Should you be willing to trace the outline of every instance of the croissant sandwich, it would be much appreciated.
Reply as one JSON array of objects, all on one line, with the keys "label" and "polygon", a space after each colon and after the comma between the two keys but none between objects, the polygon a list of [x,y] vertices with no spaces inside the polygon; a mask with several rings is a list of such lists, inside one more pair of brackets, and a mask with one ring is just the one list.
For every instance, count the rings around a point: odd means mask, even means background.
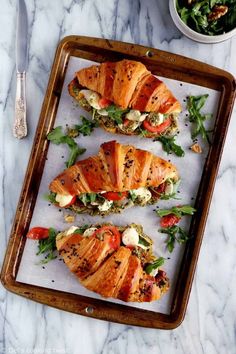
[{"label": "croissant sandwich", "polygon": [[[148,236],[144,234],[141,226],[134,224],[124,227],[117,227],[110,224],[104,224],[91,226],[86,225],[79,227],[72,226],[69,230],[56,234],[55,232],[56,247],[64,261],[70,270],[79,280],[84,287],[105,297],[110,297],[128,302],[150,302],[159,299],[169,288],[169,282],[165,272],[159,268],[163,263],[163,258],[158,258],[153,255],[152,248],[152,241]],[[28,232],[27,237],[37,239],[39,234],[44,235],[43,239],[39,242],[45,242],[46,234],[50,229],[35,227]]]},{"label": "croissant sandwich", "polygon": [[53,203],[63,208],[69,208],[78,213],[86,212],[92,215],[98,214],[103,215],[116,212],[120,212],[127,207],[135,205],[142,205],[153,204],[160,198],[167,199],[173,195],[176,191],[179,179],[177,171],[174,165],[147,151],[136,148],[130,145],[123,145],[115,141],[111,141],[102,144],[97,155],[78,162],[76,164],[65,170],[51,182],[49,188],[51,192],[50,199]]},{"label": "croissant sandwich", "polygon": [[69,84],[68,89],[71,96],[75,98],[84,109],[92,113],[92,117],[106,130],[112,133],[121,133],[127,135],[141,135],[147,137],[155,137],[159,135],[173,135],[177,129],[177,118],[178,114],[181,110],[181,105],[164,83],[156,77],[140,62],[125,59],[118,62],[108,62],[82,69],[76,73],[75,77]]}]

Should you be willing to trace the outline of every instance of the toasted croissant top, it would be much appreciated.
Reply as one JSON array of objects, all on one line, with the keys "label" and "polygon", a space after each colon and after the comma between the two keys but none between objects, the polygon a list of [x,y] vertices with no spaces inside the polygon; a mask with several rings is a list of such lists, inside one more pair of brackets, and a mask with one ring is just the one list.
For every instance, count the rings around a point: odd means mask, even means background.
[{"label": "toasted croissant top", "polygon": [[129,145],[123,145],[115,141],[109,141],[101,145],[98,155],[90,157],[77,163],[64,171],[52,181],[49,187],[52,192],[64,195],[79,195],[82,193],[89,193],[93,192],[98,193],[102,191],[107,191],[122,192],[143,187],[157,187],[169,178],[176,180],[178,179],[178,175],[176,167],[172,164],[161,158],[145,150],[137,149],[133,146]]},{"label": "toasted croissant top", "polygon": [[[69,235],[65,232],[58,235],[56,241],[57,248],[65,263],[68,267],[78,278],[83,286],[90,290],[100,294],[104,297],[113,297],[124,301],[147,302],[157,300],[169,289],[169,282],[164,272],[161,271],[156,277],[147,274],[144,270],[140,260],[130,249],[121,245],[120,239],[114,248],[114,234],[110,232],[109,229],[103,231],[103,237],[97,237],[96,233],[88,237],[84,237],[79,234],[74,233]],[[116,236],[120,237],[119,230]]]},{"label": "toasted croissant top", "polygon": [[157,112],[165,114],[170,113],[179,113],[181,110],[181,105],[164,83],[153,75],[147,69],[142,63],[135,61],[125,59],[118,62],[106,62],[99,65],[94,65],[90,67],[82,69],[76,73],[76,76],[80,85],[89,89],[97,92],[107,99],[111,100],[117,105],[123,108],[130,108],[145,112]]}]

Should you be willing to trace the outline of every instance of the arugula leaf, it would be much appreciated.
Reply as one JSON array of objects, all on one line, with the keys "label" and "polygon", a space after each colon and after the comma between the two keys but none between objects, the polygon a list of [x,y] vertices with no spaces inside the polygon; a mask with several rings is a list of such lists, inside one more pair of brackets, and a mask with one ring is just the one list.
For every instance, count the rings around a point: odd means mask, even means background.
[{"label": "arugula leaf", "polygon": [[207,131],[204,125],[205,120],[212,118],[212,114],[201,114],[200,111],[201,109],[204,105],[209,95],[205,94],[206,95],[193,96],[189,96],[188,99],[187,104],[187,108],[189,112],[189,121],[194,124],[194,126],[191,135],[193,140],[195,138],[199,135],[201,135],[203,139],[207,140],[210,145],[210,139],[208,133],[211,131]]},{"label": "arugula leaf", "polygon": [[145,129],[144,129],[139,126],[137,129],[139,133],[137,134],[142,137],[146,137],[146,136],[149,132]]},{"label": "arugula leaf", "polygon": [[54,193],[50,191],[50,192],[49,194],[45,194],[44,197],[44,199],[52,203],[52,204],[56,204],[57,203],[56,200],[56,193]]},{"label": "arugula leaf", "polygon": [[135,200],[137,197],[136,193],[132,190],[130,190],[129,193],[130,197],[132,201],[136,201]]},{"label": "arugula leaf", "polygon": [[185,206],[177,206],[173,207],[170,209],[160,209],[155,212],[161,217],[168,215],[173,214],[178,217],[180,218],[181,217],[184,215],[193,215],[196,210],[192,207],[188,205],[183,205]]},{"label": "arugula leaf", "polygon": [[150,263],[145,267],[145,271],[148,275],[149,274],[154,270],[158,268],[164,264],[165,260],[165,258],[161,257],[160,257],[153,262],[154,263]]},{"label": "arugula leaf", "polygon": [[89,228],[89,226],[90,225],[86,224],[84,225],[83,225],[75,230],[73,233],[74,234],[79,234],[77,233],[82,234],[83,234],[85,230]]},{"label": "arugula leaf", "polygon": [[76,161],[77,157],[82,154],[87,150],[83,148],[80,148],[72,137],[63,134],[61,125],[59,126],[54,129],[47,135],[47,139],[53,143],[57,145],[62,144],[67,144],[69,148],[70,152],[68,160],[66,163],[66,167],[69,167],[73,165]]},{"label": "arugula leaf", "polygon": [[74,141],[74,144],[72,145],[67,144],[70,148],[70,152],[69,157],[67,162],[65,163],[67,168],[75,164],[76,161],[78,157],[79,156],[85,152],[87,150],[84,148],[80,148]]},{"label": "arugula leaf", "polygon": [[77,96],[78,96],[80,91],[79,88],[75,87],[74,85],[72,89],[76,97]]},{"label": "arugula leaf", "polygon": [[79,198],[85,206],[88,204],[92,204],[90,203],[95,202],[97,195],[96,193],[84,193],[80,195]]},{"label": "arugula leaf", "polygon": [[138,243],[146,247],[150,247],[151,243],[150,245],[150,242],[149,242],[143,237],[139,235],[139,242]]},{"label": "arugula leaf", "polygon": [[171,200],[169,199],[181,200],[181,198],[176,197],[176,192],[175,192],[171,194],[166,194],[162,193],[160,196],[160,200]]},{"label": "arugula leaf", "polygon": [[159,229],[159,233],[163,233],[168,235],[167,241],[166,239],[167,248],[170,253],[174,251],[173,250],[175,246],[175,242],[182,244],[188,241],[190,238],[186,232],[179,226],[175,225],[175,226],[164,228]]},{"label": "arugula leaf", "polygon": [[188,25],[188,21],[190,17],[190,14],[188,9],[184,7],[185,8],[180,9],[179,12],[181,18],[183,22],[187,25]]},{"label": "arugula leaf", "polygon": [[38,251],[36,254],[36,255],[40,255],[46,253],[44,260],[40,261],[40,264],[45,264],[54,259],[57,258],[56,253],[55,255],[56,247],[56,237],[58,233],[54,228],[49,228],[49,236],[47,239],[43,239],[38,241]]},{"label": "arugula leaf", "polygon": [[223,23],[226,30],[227,31],[229,31],[235,28],[236,26],[236,1],[232,2],[231,6],[229,6],[229,10],[228,13],[224,16],[223,17]]},{"label": "arugula leaf", "polygon": [[111,105],[105,108],[108,113],[108,116],[112,119],[118,124],[122,124],[123,120],[122,121],[122,116],[130,110],[128,109],[126,109],[124,110],[114,105]]},{"label": "arugula leaf", "polygon": [[177,242],[181,244],[182,244],[188,241],[189,239],[189,237],[187,233],[181,228],[179,228],[179,234]]},{"label": "arugula leaf", "polygon": [[169,179],[167,179],[166,181],[167,185],[168,188],[168,184],[171,184],[173,186],[172,193],[169,193],[165,192],[160,195],[160,199],[163,200],[167,200],[172,199],[179,200],[182,198],[179,198],[175,195],[177,195],[177,191],[181,181],[181,179],[180,179],[177,181],[173,182],[173,180]]},{"label": "arugula leaf", "polygon": [[53,143],[57,145],[61,144],[63,139],[64,135],[62,131],[62,127],[60,126],[59,126],[55,128],[47,135],[47,139]]},{"label": "arugula leaf", "polygon": [[154,139],[154,141],[158,141],[162,143],[162,146],[163,150],[167,152],[167,154],[170,154],[172,152],[173,152],[179,157],[183,157],[185,154],[184,150],[180,146],[175,143],[175,137],[159,136]]},{"label": "arugula leaf", "polygon": [[93,131],[95,127],[98,127],[98,122],[94,121],[92,121],[88,119],[83,116],[81,116],[82,124],[80,125],[75,125],[75,129],[84,136],[90,136]]}]

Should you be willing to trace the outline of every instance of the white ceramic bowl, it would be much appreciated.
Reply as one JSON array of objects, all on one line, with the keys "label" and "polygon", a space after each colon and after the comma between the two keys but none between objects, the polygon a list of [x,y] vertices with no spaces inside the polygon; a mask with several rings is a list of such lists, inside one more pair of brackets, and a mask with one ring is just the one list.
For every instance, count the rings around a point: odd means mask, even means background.
[{"label": "white ceramic bowl", "polygon": [[193,30],[186,25],[181,19],[177,11],[176,6],[176,0],[169,0],[169,7],[171,16],[177,28],[185,35],[191,39],[202,43],[218,43],[226,40],[229,39],[236,34],[236,28],[226,33],[219,35],[212,36],[201,34]]}]

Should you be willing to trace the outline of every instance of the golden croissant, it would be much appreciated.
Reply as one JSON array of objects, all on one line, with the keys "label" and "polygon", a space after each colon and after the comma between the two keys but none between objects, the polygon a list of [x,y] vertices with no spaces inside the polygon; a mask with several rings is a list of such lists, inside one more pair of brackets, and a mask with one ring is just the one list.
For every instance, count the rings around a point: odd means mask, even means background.
[{"label": "golden croissant", "polygon": [[140,62],[125,59],[118,62],[106,62],[99,65],[93,65],[90,67],[84,68],[77,72],[75,77],[68,86],[69,94],[76,99],[83,108],[92,113],[94,119],[106,130],[113,133],[119,133],[127,135],[141,135],[147,137],[155,137],[160,135],[173,135],[177,129],[177,118],[178,114],[181,110],[181,105],[164,83],[155,76]]},{"label": "golden croissant", "polygon": [[130,145],[123,145],[115,141],[102,143],[98,155],[77,162],[76,164],[65,170],[51,182],[49,188],[52,193],[51,198],[53,198],[55,203],[62,207],[70,208],[79,213],[83,212],[87,212],[91,214],[106,214],[114,212],[120,212],[125,208],[134,205],[141,205],[154,204],[160,197],[174,194],[177,187],[179,178],[176,167],[169,162],[147,151],[136,148]]},{"label": "golden croissant", "polygon": [[169,288],[169,281],[164,271],[159,269],[161,259],[157,259],[152,252],[152,241],[148,236],[144,234],[141,226],[134,224],[124,227],[117,227],[110,224],[102,224],[104,225],[87,226],[79,228],[73,226],[68,230],[57,235],[56,240],[56,246],[59,253],[70,270],[79,280],[82,285],[88,289],[99,294],[104,297],[109,297],[125,301],[136,302],[147,302],[158,300]]}]

